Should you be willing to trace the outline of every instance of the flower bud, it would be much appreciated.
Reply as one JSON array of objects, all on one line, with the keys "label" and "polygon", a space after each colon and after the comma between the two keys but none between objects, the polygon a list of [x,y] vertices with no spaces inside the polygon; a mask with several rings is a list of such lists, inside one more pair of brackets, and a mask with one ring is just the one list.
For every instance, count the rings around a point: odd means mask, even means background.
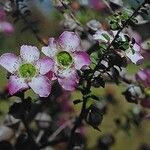
[{"label": "flower bud", "polygon": [[98,141],[98,145],[97,146],[98,150],[108,150],[110,146],[111,146],[115,143],[115,139],[113,135],[111,134],[107,134],[105,135],[104,135],[101,137],[100,138]]},{"label": "flower bud", "polygon": [[48,114],[43,112],[44,113],[38,113],[35,118],[35,122],[36,121],[38,126],[43,129],[48,128],[50,124],[51,120],[50,114],[49,116]]},{"label": "flower bud", "polygon": [[140,87],[134,85],[130,85],[127,89],[127,90],[123,92],[123,94],[128,102],[133,103],[138,103],[138,99],[142,97],[143,96],[142,91]]}]

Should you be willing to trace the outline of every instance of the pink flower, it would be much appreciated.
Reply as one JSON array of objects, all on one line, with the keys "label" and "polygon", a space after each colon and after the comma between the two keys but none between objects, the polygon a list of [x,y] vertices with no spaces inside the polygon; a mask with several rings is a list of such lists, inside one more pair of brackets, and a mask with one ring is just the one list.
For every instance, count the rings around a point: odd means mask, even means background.
[{"label": "pink flower", "polygon": [[140,104],[145,108],[149,108],[150,110],[150,97],[146,97],[142,99],[141,98]]},{"label": "pink flower", "polygon": [[132,47],[128,47],[130,48],[125,51],[127,57],[135,64],[139,64],[143,59],[144,58],[141,54],[141,49],[140,44],[139,46],[136,42]]},{"label": "pink flower", "polygon": [[[139,64],[140,61],[143,60],[143,56],[141,54],[141,49],[140,45],[139,45],[135,42],[134,44],[130,43],[129,44],[129,48],[123,51],[125,52],[121,53],[124,55],[130,60],[134,63],[137,64]],[[117,31],[110,32],[110,33],[102,29],[100,30],[98,30],[95,34],[94,36],[93,34],[93,39],[97,40],[100,44],[102,43],[107,44],[111,44],[111,42],[112,42],[114,38],[117,33]],[[121,33],[119,35],[119,40],[123,41],[124,42],[129,42],[126,39],[125,35],[127,34]],[[120,47],[119,50],[122,50]]]},{"label": "pink flower", "polygon": [[6,16],[6,15],[5,11],[1,9],[0,12],[0,18],[1,22],[3,20],[5,20]]},{"label": "pink flower", "polygon": [[7,71],[11,73],[11,75],[9,79],[8,88],[10,94],[12,95],[20,91],[22,91],[28,89],[29,87],[33,89],[33,91],[41,97],[46,97],[50,94],[51,88],[51,84],[50,80],[44,75],[52,69],[54,63],[53,62],[50,58],[44,57],[46,58],[39,59],[40,55],[39,51],[36,47],[32,46],[22,45],[20,51],[20,56],[18,57],[15,55],[11,53],[7,53],[3,54],[0,58],[0,65],[4,67]]},{"label": "pink flower", "polygon": [[[112,42],[113,38],[113,37],[109,32],[102,29],[100,30],[99,30],[93,35],[93,39],[98,41],[100,43],[107,43],[108,44]],[[107,38],[106,36],[107,34]]]},{"label": "pink flower", "polygon": [[137,81],[141,82],[145,87],[150,87],[150,69],[149,68],[145,68],[145,69],[139,71],[135,76]]},{"label": "pink flower", "polygon": [[80,50],[81,49],[79,45],[80,45],[80,40],[78,36],[73,32],[64,31],[60,36],[58,40],[53,39],[55,38],[50,38],[49,41],[49,46],[45,47],[42,48],[42,52],[47,56],[54,60],[55,63],[54,68],[54,75],[58,80],[59,83],[64,89],[69,90],[74,90],[77,86],[79,81],[79,77],[77,73],[77,70],[79,70],[83,68],[84,66],[88,66],[90,63],[90,59],[89,55],[85,52]]},{"label": "pink flower", "polygon": [[106,8],[107,8],[107,7],[103,1],[101,0],[90,0],[90,7],[91,5],[94,9],[98,10],[102,10]]},{"label": "pink flower", "polygon": [[4,10],[0,10],[0,32],[1,32],[7,35],[12,34],[10,33],[14,32],[13,26],[9,23],[10,22],[5,21],[6,15]]},{"label": "pink flower", "polygon": [[5,34],[7,35],[11,34],[14,30],[11,24],[5,21],[1,22],[0,20],[0,31]]}]

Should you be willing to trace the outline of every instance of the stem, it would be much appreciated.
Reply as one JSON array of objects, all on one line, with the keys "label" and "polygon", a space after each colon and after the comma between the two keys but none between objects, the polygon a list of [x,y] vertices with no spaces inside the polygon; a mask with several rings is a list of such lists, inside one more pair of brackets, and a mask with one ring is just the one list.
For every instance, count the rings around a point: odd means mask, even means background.
[{"label": "stem", "polygon": [[24,96],[24,92],[22,92],[20,97],[22,102],[22,112],[21,116],[23,117],[21,117],[22,123],[23,123],[26,130],[28,136],[29,144],[30,144],[29,147],[34,150],[39,150],[39,149],[36,144],[32,135],[32,133],[28,125],[27,119],[26,112],[24,108],[24,100],[25,102]]},{"label": "stem", "polygon": [[[78,20],[75,16],[71,10],[71,8],[67,5],[63,3],[63,0],[59,0],[62,5],[63,6],[65,10],[70,10],[69,16],[70,16],[79,27],[81,27],[84,32],[87,33],[86,29],[83,24],[79,21]],[[62,13],[64,13],[63,11]]]}]

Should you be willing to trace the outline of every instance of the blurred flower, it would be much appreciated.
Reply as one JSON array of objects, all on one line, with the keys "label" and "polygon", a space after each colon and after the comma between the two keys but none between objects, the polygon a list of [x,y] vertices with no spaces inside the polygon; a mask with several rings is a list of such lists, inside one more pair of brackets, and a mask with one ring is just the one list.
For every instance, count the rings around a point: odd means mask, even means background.
[{"label": "blurred flower", "polygon": [[88,6],[96,10],[102,10],[108,7],[107,6],[103,1],[104,0],[78,0],[78,2],[79,2],[81,6],[83,6],[87,7]]},{"label": "blurred flower", "polygon": [[95,31],[96,31],[101,28],[102,25],[101,24],[99,21],[92,19],[94,20],[89,20],[91,21],[87,22],[87,26],[90,30]]},{"label": "blurred flower", "polygon": [[88,66],[90,63],[90,59],[89,55],[85,52],[80,50],[79,44],[80,46],[80,40],[78,36],[73,32],[70,32],[66,31],[62,33],[57,41],[53,38],[50,38],[49,41],[49,46],[44,47],[42,48],[42,52],[47,56],[54,60],[55,64],[54,67],[54,75],[58,80],[59,83],[64,89],[69,90],[74,90],[76,87],[79,81],[79,77],[77,73],[77,70],[79,70],[83,68],[84,66]]},{"label": "blurred flower", "polygon": [[74,30],[77,28],[78,28],[78,26],[76,22],[66,13],[64,15],[64,19],[61,23],[65,29]]},{"label": "blurred flower", "polygon": [[12,74],[9,79],[8,89],[10,94],[12,95],[20,91],[22,91],[31,87],[35,93],[42,97],[47,97],[50,93],[51,89],[51,85],[50,81],[45,75],[46,73],[50,71],[53,65],[53,61],[51,59],[44,57],[46,58],[39,59],[40,54],[38,49],[36,47],[32,46],[23,45],[20,50],[20,56],[18,57],[12,53],[7,53],[3,54],[0,58],[0,65],[4,67],[6,70]]},{"label": "blurred flower", "polygon": [[[108,43],[111,43],[113,39],[113,36],[108,31],[105,31],[105,30],[101,29],[96,32],[93,36],[94,40],[97,40],[99,43],[107,43],[108,44]],[[105,36],[105,35],[107,35]],[[106,37],[106,36],[108,36]]]},{"label": "blurred flower", "polygon": [[5,14],[4,10],[0,10],[0,32],[6,34],[7,35],[11,34],[14,30],[13,27],[9,22],[5,21],[6,14]]},{"label": "blurred flower", "polygon": [[142,99],[141,99],[140,103],[143,107],[148,108],[150,109],[150,97],[146,96],[148,97],[146,97]]},{"label": "blurred flower", "polygon": [[106,134],[102,136],[98,139],[97,148],[99,150],[109,150],[111,146],[115,143],[115,137],[111,134]]},{"label": "blurred flower", "polygon": [[0,141],[6,140],[10,141],[9,140],[13,138],[15,133],[14,130],[6,126],[1,126],[0,129]]},{"label": "blurred flower", "polygon": [[41,129],[45,129],[49,127],[52,120],[50,115],[48,113],[44,112],[40,112],[36,115],[35,120],[37,124]]},{"label": "blurred flower", "polygon": [[136,42],[134,45],[127,50],[125,51],[126,55],[133,63],[138,64],[139,64],[141,60],[143,60],[144,57],[141,55],[140,50],[141,52],[141,48]]},{"label": "blurred flower", "polygon": [[138,42],[139,46],[142,42],[142,38],[138,32],[133,30],[130,26],[128,29],[127,27],[127,32],[130,37],[135,39],[136,41],[137,44]]},{"label": "blurred flower", "polygon": [[88,0],[91,2],[89,2],[91,7],[96,10],[102,10],[108,7],[106,5],[103,1],[104,0]]},{"label": "blurred flower", "polygon": [[150,75],[150,69],[149,68],[145,68],[145,69],[139,71],[135,76],[137,81],[141,82],[145,87],[150,87],[150,77],[149,79]]},{"label": "blurred flower", "polygon": [[117,7],[123,7],[123,1],[121,0],[110,0],[110,5],[113,4],[117,6],[115,7],[119,6]]},{"label": "blurred flower", "polygon": [[0,12],[0,18],[1,22],[3,20],[5,20],[6,16],[5,11],[1,9]]},{"label": "blurred flower", "polygon": [[138,103],[138,100],[143,97],[142,91],[140,87],[134,85],[130,85],[126,90],[126,91],[123,92],[123,94],[128,102],[133,103]]}]

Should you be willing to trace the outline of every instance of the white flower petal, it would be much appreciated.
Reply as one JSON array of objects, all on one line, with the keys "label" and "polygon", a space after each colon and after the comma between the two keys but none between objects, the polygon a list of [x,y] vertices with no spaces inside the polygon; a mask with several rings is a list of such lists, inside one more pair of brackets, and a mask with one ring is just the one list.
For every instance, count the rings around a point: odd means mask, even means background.
[{"label": "white flower petal", "polygon": [[74,32],[64,31],[60,36],[58,41],[60,45],[64,48],[64,50],[68,51],[72,51],[72,52],[77,50],[78,48],[79,50],[80,40],[80,39]]},{"label": "white flower petal", "polygon": [[19,57],[18,57],[15,55],[11,53],[7,53],[3,54],[0,58],[0,65],[4,67],[8,72],[13,73],[18,69],[20,65],[20,61]]},{"label": "white flower petal", "polygon": [[50,58],[46,57],[45,58],[39,59],[37,62],[36,66],[38,69],[41,75],[42,74],[43,75],[47,73],[51,70],[53,70],[54,65],[54,61]]},{"label": "white flower petal", "polygon": [[48,97],[51,91],[51,84],[49,79],[45,76],[38,76],[34,78],[33,78],[31,82],[28,83],[29,85],[33,90],[33,91],[41,97]]},{"label": "white flower petal", "polygon": [[47,56],[51,58],[52,58],[56,55],[57,51],[57,46],[54,38],[50,38],[49,41],[49,45],[47,46],[42,47],[42,52]]},{"label": "white flower petal", "polygon": [[39,59],[40,53],[38,49],[36,48],[38,47],[32,46],[25,45],[21,46],[20,52],[21,58],[25,61],[30,63],[33,62],[37,61]]},{"label": "white flower petal", "polygon": [[24,79],[18,77],[14,75],[10,76],[10,77],[8,85],[9,93],[12,95],[20,91],[22,91],[29,88],[28,85],[24,80]]}]

